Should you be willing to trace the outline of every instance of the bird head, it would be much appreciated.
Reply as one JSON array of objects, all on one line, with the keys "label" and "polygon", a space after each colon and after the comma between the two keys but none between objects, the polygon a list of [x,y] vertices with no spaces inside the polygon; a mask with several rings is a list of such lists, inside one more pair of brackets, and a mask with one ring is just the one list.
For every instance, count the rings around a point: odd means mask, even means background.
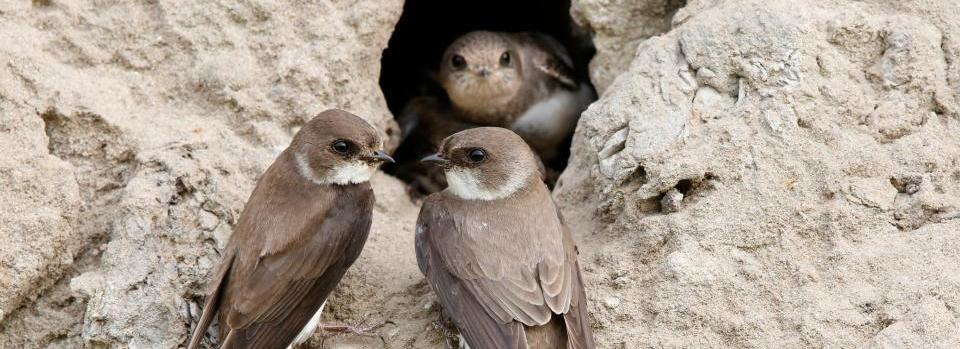
[{"label": "bird head", "polygon": [[469,200],[494,200],[507,197],[529,186],[533,180],[539,180],[538,160],[528,145],[516,134],[508,129],[493,127],[480,127],[459,132],[444,139],[438,153],[425,157],[420,161],[436,164],[444,170],[448,186],[447,190],[459,198]]},{"label": "bird head", "polygon": [[382,162],[395,162],[392,158],[383,151],[383,143],[379,133],[375,128],[363,119],[351,113],[337,109],[330,109],[319,114],[311,120],[295,135],[290,147],[300,174],[310,180],[319,184],[330,184],[343,185],[367,182]]},{"label": "bird head", "polygon": [[446,50],[439,70],[440,82],[446,91],[452,103],[458,107],[473,112],[478,112],[502,106],[510,101],[522,87],[521,67],[522,61],[518,51],[507,33],[476,31],[464,35],[455,40]]}]

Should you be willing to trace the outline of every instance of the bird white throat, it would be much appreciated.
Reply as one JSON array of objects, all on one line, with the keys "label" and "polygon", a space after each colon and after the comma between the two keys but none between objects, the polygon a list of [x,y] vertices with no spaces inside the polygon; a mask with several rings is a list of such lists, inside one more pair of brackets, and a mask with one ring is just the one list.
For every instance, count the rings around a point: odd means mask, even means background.
[{"label": "bird white throat", "polygon": [[367,163],[360,161],[353,162],[334,168],[329,175],[325,178],[318,176],[309,165],[305,155],[296,152],[295,157],[298,169],[301,175],[319,185],[332,184],[342,185],[363,183],[368,181],[376,171],[375,167]]},{"label": "bird white throat", "polygon": [[486,201],[504,198],[514,193],[524,186],[526,177],[516,174],[512,174],[498,187],[490,189],[483,186],[474,170],[470,169],[450,169],[445,172],[445,176],[448,184],[448,189],[456,196],[461,199],[468,200],[482,200]]},{"label": "bird white throat", "polygon": [[332,175],[330,176],[330,180],[332,183],[341,185],[362,183],[368,181],[376,171],[375,167],[363,162],[357,161],[346,165],[334,168]]}]

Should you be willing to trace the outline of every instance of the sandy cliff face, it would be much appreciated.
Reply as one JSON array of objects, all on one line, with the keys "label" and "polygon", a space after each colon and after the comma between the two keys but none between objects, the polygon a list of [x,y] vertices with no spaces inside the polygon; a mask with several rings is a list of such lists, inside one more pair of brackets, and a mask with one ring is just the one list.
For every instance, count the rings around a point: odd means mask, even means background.
[{"label": "sandy cliff face", "polygon": [[[960,129],[958,72],[960,27],[949,15],[960,10],[955,2],[692,1],[674,15],[671,32],[639,43],[626,72],[617,76],[581,120],[572,153],[573,157],[556,195],[577,231],[593,297],[592,307],[602,347],[957,347],[960,343]],[[644,9],[644,2],[614,4],[608,16],[623,16]],[[612,79],[606,69],[592,71],[597,81]],[[609,2],[582,1],[584,10]]]},{"label": "sandy cliff face", "polygon": [[[219,261],[217,250],[224,245],[254,182],[299,125],[327,107],[350,109],[391,135],[396,127],[385,106],[377,82],[380,54],[401,11],[402,1],[326,1],[309,4],[285,1],[141,2],[61,1],[19,1],[0,4],[0,125],[2,193],[0,223],[0,347],[175,347],[185,340],[192,319],[196,318],[206,275]],[[405,231],[385,228],[383,214],[400,210],[415,218],[416,208],[410,205],[378,210],[376,242]],[[392,178],[377,177],[377,187],[387,191],[400,185]],[[402,272],[416,273],[412,255]]]},{"label": "sandy cliff face", "polygon": [[[960,30],[952,15],[960,10],[954,1],[754,1],[581,0],[573,2],[573,17],[594,32],[597,49],[590,75],[603,95],[580,120],[571,161],[556,195],[578,238],[597,338],[603,348],[688,347],[960,347]],[[317,2],[220,0],[209,2],[20,1],[0,4],[0,238],[0,347],[114,347],[173,348],[183,344],[198,315],[205,283],[255,181],[301,123],[325,108],[340,107],[364,116],[396,143],[396,128],[377,85],[381,52],[401,12],[402,0]],[[415,266],[412,231],[418,208],[398,180],[381,174],[373,179],[378,198],[371,237],[364,253],[331,299],[325,321],[378,327],[368,336],[322,337],[325,347],[443,348],[446,344],[433,297]]]}]

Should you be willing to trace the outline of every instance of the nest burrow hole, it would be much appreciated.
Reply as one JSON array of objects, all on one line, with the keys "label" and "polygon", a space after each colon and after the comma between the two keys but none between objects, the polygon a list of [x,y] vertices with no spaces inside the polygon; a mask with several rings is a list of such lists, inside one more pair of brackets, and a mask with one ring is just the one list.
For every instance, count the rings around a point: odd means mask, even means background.
[{"label": "nest burrow hole", "polygon": [[[570,15],[570,0],[511,0],[472,1],[424,0],[407,0],[402,15],[383,54],[380,82],[388,107],[395,117],[399,117],[410,100],[419,96],[434,96],[445,98],[445,91],[433,78],[447,46],[463,34],[478,30],[509,32],[537,32],[549,35],[558,40],[570,53],[576,71],[587,84],[588,64],[595,51],[589,32],[575,24]],[[385,167],[386,172],[396,175],[403,164],[418,161],[424,154],[405,151],[407,140],[402,140],[396,155],[397,164]],[[558,174],[565,168],[569,155],[571,134],[561,147],[559,156],[545,166]],[[401,175],[402,179],[410,181]]]}]

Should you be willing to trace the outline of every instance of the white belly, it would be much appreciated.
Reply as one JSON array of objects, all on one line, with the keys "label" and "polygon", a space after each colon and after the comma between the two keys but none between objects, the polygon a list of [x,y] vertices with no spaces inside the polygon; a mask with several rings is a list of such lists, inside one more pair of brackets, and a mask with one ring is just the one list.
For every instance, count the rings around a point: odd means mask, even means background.
[{"label": "white belly", "polygon": [[307,341],[315,332],[320,323],[321,314],[325,306],[325,301],[301,331],[295,338],[293,342],[286,349],[291,349],[295,346],[303,343]]},{"label": "white belly", "polygon": [[461,335],[459,335],[459,349],[471,349],[469,345],[466,341],[464,337]]},{"label": "white belly", "polygon": [[575,128],[579,116],[592,100],[593,91],[584,83],[578,91],[572,91],[560,89],[532,106],[515,121],[510,128],[522,136],[542,155],[544,151],[549,152],[567,137]]}]

